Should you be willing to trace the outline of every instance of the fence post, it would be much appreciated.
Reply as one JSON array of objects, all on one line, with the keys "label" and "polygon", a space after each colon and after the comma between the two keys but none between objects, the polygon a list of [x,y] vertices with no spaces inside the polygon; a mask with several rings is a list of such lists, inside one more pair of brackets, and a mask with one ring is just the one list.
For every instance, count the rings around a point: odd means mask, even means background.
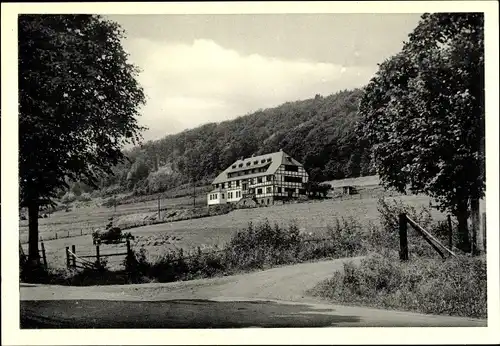
[{"label": "fence post", "polygon": [[57,240],[58,239],[57,232],[55,232],[55,239]]},{"label": "fence post", "polygon": [[47,269],[47,264],[46,253],[45,249],[44,244],[45,243],[41,242],[41,247],[43,262],[46,269]]},{"label": "fence post", "polygon": [[67,236],[69,239],[70,234],[69,229],[67,232]]},{"label": "fence post", "polygon": [[486,227],[486,212],[483,212],[482,215],[482,244],[483,250],[486,254],[486,234],[487,236]]},{"label": "fence post", "polygon": [[74,245],[72,245],[72,254],[73,252],[72,259],[72,264],[73,268],[76,268],[76,256],[75,258],[76,250],[76,246]]},{"label": "fence post", "polygon": [[453,229],[452,225],[451,216],[449,215],[447,216],[448,232],[448,245],[451,250],[453,249]]},{"label": "fence post", "polygon": [[96,245],[96,260],[97,266],[100,266],[100,256],[99,245]]},{"label": "fence post", "polygon": [[403,213],[399,215],[399,226],[400,248],[400,260],[405,261],[409,260],[408,259],[408,253],[407,232],[407,222],[406,215]]},{"label": "fence post", "polygon": [[130,256],[131,254],[131,249],[130,240],[128,239],[126,240],[127,252],[127,256]]},{"label": "fence post", "polygon": [[161,211],[161,207],[160,196],[158,196],[158,220],[160,220]]},{"label": "fence post", "polygon": [[83,229],[82,228],[80,234],[82,237],[83,233]]},{"label": "fence post", "polygon": [[69,270],[70,267],[70,259],[69,248],[70,247],[66,246],[66,265]]},{"label": "fence post", "polygon": [[24,256],[23,257],[25,256],[24,251],[22,247],[21,240],[19,240],[19,250],[20,256]]}]

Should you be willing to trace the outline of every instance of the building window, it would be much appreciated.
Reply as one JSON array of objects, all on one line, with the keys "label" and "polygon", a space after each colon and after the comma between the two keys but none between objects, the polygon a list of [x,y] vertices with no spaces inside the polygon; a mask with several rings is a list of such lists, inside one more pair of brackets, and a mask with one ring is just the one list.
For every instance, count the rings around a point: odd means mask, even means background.
[{"label": "building window", "polygon": [[262,183],[262,177],[258,177],[260,178],[257,178],[257,183]]},{"label": "building window", "polygon": [[266,178],[266,182],[267,180],[268,182],[273,180],[273,176],[272,175],[268,175]]},{"label": "building window", "polygon": [[215,184],[215,187],[218,188],[219,186],[219,184]]},{"label": "building window", "polygon": [[257,190],[257,194],[262,194],[262,189],[260,188],[258,189]]},{"label": "building window", "polygon": [[267,187],[266,189],[266,193],[271,193],[272,191],[271,187]]},{"label": "building window", "polygon": [[236,165],[232,165],[232,168],[235,169],[236,167]]},{"label": "building window", "polygon": [[285,176],[284,179],[285,183],[286,182],[301,183],[302,182],[302,178],[301,177],[297,177]]},{"label": "building window", "polygon": [[268,157],[267,162],[271,162],[271,158],[269,158]]},{"label": "building window", "polygon": [[221,197],[223,200],[224,198],[224,194],[222,192]]},{"label": "building window", "polygon": [[239,168],[243,167],[243,164],[241,162],[238,166]]},{"label": "building window", "polygon": [[282,192],[282,188],[280,187],[278,187],[277,190],[278,193],[281,193]]},{"label": "building window", "polygon": [[270,201],[271,200],[267,199],[267,203],[269,206]]},{"label": "building window", "polygon": [[240,182],[238,179],[236,182],[236,186],[239,187],[240,186]]},{"label": "building window", "polygon": [[264,158],[263,160],[262,158],[261,163],[265,163],[266,162]]},{"label": "building window", "polygon": [[221,186],[224,190],[225,187],[225,183],[222,183]]},{"label": "building window", "polygon": [[285,165],[285,170],[288,171],[294,172],[298,172],[298,166],[292,165]]},{"label": "building window", "polygon": [[248,162],[247,161],[246,166],[250,166],[250,164],[252,163]]},{"label": "building window", "polygon": [[256,161],[253,162],[254,165],[257,165],[258,163],[257,159]]}]

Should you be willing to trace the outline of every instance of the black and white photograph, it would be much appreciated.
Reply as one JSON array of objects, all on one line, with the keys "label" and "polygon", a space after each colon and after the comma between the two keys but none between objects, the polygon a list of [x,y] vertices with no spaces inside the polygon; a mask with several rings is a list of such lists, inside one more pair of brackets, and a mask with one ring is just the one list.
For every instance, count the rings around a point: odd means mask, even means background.
[{"label": "black and white photograph", "polygon": [[[364,341],[413,342],[429,336],[428,342],[481,342],[474,334],[493,344],[500,341],[494,327],[499,322],[498,141],[498,3],[490,1],[456,2],[418,2],[405,11],[404,2],[372,2],[348,4],[329,2],[260,3],[259,8],[247,3],[135,3],[116,3],[2,4],[2,303],[2,330],[13,327],[18,335],[31,335],[30,344],[155,343],[141,331],[193,333],[199,343],[211,343],[202,333],[217,333],[231,343],[252,342],[237,332],[277,332],[272,339],[260,338],[265,343],[310,342],[306,337],[291,339],[305,331],[325,342],[354,342],[367,327],[377,335]],[[6,344],[29,343],[19,336],[5,339]],[[181,344],[188,341],[180,337],[156,342]],[[49,333],[46,339],[37,339],[32,332]],[[402,340],[391,335],[399,329]]]}]

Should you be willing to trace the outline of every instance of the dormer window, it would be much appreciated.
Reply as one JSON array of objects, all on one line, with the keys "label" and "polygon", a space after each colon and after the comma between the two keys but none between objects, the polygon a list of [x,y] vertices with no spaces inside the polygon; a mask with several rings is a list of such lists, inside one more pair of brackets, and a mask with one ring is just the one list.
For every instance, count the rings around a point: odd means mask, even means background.
[{"label": "dormer window", "polygon": [[254,161],[253,164],[256,165],[260,162],[257,161]]},{"label": "dormer window", "polygon": [[232,168],[235,169],[236,167],[236,165],[232,165]]},{"label": "dormer window", "polygon": [[265,163],[266,161],[267,160],[263,159],[262,158],[261,163]]},{"label": "dormer window", "polygon": [[271,162],[271,158],[269,158],[268,157],[267,162]]},{"label": "dormer window", "polygon": [[250,166],[251,162],[247,162],[246,165],[246,166]]},{"label": "dormer window", "polygon": [[238,167],[240,168],[244,166],[243,165],[241,162]]}]

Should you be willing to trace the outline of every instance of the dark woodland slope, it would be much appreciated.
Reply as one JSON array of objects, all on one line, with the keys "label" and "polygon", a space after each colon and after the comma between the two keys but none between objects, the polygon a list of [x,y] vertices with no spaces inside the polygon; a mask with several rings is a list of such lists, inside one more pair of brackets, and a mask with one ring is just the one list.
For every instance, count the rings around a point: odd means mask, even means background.
[{"label": "dark woodland slope", "polygon": [[282,149],[304,164],[313,179],[318,181],[371,174],[369,150],[362,144],[358,142],[354,132],[354,125],[358,118],[357,111],[362,91],[357,89],[350,91],[342,91],[326,97],[318,95],[312,99],[286,103],[277,107],[258,111],[232,120],[219,123],[211,123],[173,135],[169,135],[160,140],[147,142],[141,148],[137,147],[126,153],[132,162],[115,167],[116,176],[103,178],[101,186],[119,185],[123,189],[144,193],[158,192],[192,180],[210,179],[238,158],[276,151]]}]

